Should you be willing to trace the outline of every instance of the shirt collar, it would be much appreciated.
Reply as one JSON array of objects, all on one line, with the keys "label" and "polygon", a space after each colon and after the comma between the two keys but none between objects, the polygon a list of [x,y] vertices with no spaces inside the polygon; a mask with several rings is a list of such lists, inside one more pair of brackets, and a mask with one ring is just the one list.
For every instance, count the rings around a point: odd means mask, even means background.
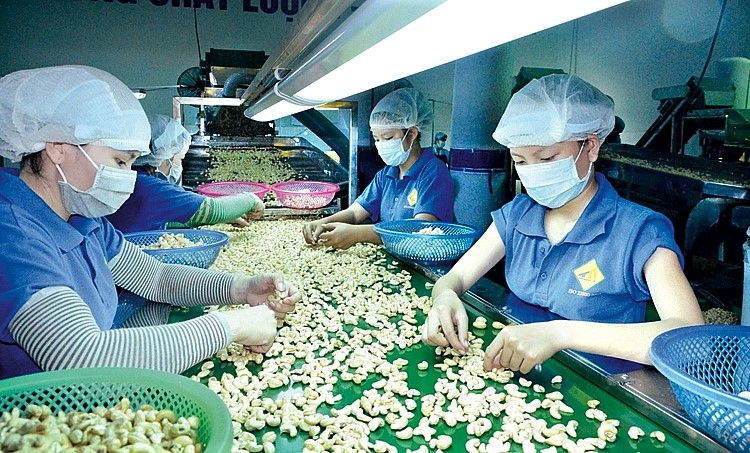
[{"label": "shirt collar", "polygon": [[[605,233],[607,224],[616,214],[616,202],[619,196],[614,188],[602,174],[594,173],[598,184],[597,192],[588,204],[573,228],[560,243],[573,243],[584,244],[592,242],[598,236]],[[544,228],[544,216],[547,209],[534,201],[531,207],[519,220],[516,230],[527,236],[547,237]]]},{"label": "shirt collar", "polygon": [[58,247],[65,253],[80,245],[86,237],[99,226],[99,220],[78,216],[71,216],[69,222],[65,222],[56,212],[18,177],[6,172],[0,172],[0,186],[4,188],[3,196],[9,200],[11,204],[26,211],[41,224],[46,225],[49,231],[58,232],[55,236]]},{"label": "shirt collar", "polygon": [[[426,165],[430,158],[434,158],[430,149],[424,149],[423,147],[421,156],[414,163],[407,171],[404,175],[404,179],[409,178],[414,178],[418,175],[422,168]],[[399,170],[398,166],[388,166],[386,176],[390,177],[394,179],[399,179]]]}]

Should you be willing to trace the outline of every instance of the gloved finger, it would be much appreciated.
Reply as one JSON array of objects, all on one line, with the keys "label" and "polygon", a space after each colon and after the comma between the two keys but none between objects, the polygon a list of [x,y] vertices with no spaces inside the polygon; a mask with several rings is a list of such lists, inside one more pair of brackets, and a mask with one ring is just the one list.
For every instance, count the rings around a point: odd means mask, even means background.
[{"label": "gloved finger", "polygon": [[273,342],[270,343],[261,345],[253,345],[248,347],[250,350],[256,353],[264,354],[268,352],[271,348],[273,346]]},{"label": "gloved finger", "polygon": [[444,315],[440,317],[440,323],[443,331],[443,335],[448,342],[453,348],[462,353],[465,352],[464,346],[459,340],[458,335],[455,329],[451,316]]},{"label": "gloved finger", "polygon": [[334,227],[327,229],[325,224],[323,225],[315,225],[314,230],[313,228],[312,236],[313,240],[317,241],[320,237],[323,232],[327,231],[332,230],[335,228]]},{"label": "gloved finger", "polygon": [[485,371],[491,371],[491,370],[499,367],[499,356],[503,349],[504,343],[502,336],[498,335],[492,342],[485,351],[485,355],[483,363],[483,367]]},{"label": "gloved finger", "polygon": [[249,224],[244,218],[240,217],[230,222],[233,226],[240,228],[243,228],[249,226]]},{"label": "gloved finger", "polygon": [[300,291],[292,284],[287,283],[287,296],[281,301],[287,304],[295,304],[301,300],[303,295],[301,291]]},{"label": "gloved finger", "polygon": [[440,331],[440,324],[437,316],[432,315],[428,315],[422,337],[423,342],[429,345],[436,346],[441,346],[445,347],[449,345],[446,339]]},{"label": "gloved finger", "polygon": [[314,227],[310,223],[306,223],[303,227],[302,231],[303,237],[308,244],[315,244],[316,240],[317,239],[313,237],[314,231]]},{"label": "gloved finger", "polygon": [[458,340],[462,347],[461,351],[466,352],[468,349],[468,317],[464,309],[455,313],[456,323],[456,327],[458,335]]},{"label": "gloved finger", "polygon": [[317,236],[317,240],[323,240],[331,242],[335,237],[336,235],[335,231],[331,231],[323,232]]}]

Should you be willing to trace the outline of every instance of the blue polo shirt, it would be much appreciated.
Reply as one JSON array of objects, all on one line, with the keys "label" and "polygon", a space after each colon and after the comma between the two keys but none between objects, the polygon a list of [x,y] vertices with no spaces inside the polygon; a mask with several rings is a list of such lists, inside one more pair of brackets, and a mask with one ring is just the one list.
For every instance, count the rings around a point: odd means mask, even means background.
[{"label": "blue polo shirt", "polygon": [[57,286],[70,288],[78,294],[89,307],[99,327],[105,331],[111,326],[117,305],[117,294],[108,262],[121,251],[124,237],[105,219],[91,219],[75,215],[67,223],[61,218],[18,177],[6,172],[0,172],[0,242],[3,252],[0,256],[0,350],[0,378],[37,372],[41,370],[13,340],[8,329],[8,325],[17,312],[32,295],[45,288]]},{"label": "blue polo shirt", "polygon": [[430,149],[423,149],[421,155],[413,165],[407,170],[402,179],[399,179],[399,168],[395,166],[386,166],[377,173],[373,180],[356,200],[370,215],[373,222],[410,219],[421,213],[433,215],[442,221],[453,221],[454,217],[453,203],[454,199],[454,188],[452,179],[446,165],[435,157]]},{"label": "blue polo shirt", "polygon": [[197,212],[206,197],[186,190],[180,186],[154,176],[150,176],[143,169],[136,169],[138,173],[133,194],[128,199],[116,212],[106,218],[118,229],[125,233],[165,229],[168,222],[176,222],[185,223]]},{"label": "blue polo shirt", "polygon": [[519,195],[491,215],[506,247],[506,278],[509,289],[524,302],[546,308],[566,319],[616,323],[629,323],[644,322],[647,301],[651,298],[643,273],[644,264],[660,246],[676,252],[683,266],[683,257],[674,239],[673,226],[667,217],[652,210],[621,198],[602,174],[596,173],[598,190],[571,231],[558,244],[552,245],[547,238],[544,228],[545,208],[526,195]]}]

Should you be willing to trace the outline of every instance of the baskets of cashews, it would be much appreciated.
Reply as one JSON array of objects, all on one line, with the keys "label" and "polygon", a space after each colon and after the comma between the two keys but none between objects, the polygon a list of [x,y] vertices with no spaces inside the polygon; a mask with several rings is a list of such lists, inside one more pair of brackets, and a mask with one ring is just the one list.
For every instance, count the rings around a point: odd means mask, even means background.
[{"label": "baskets of cashews", "polygon": [[450,265],[457,261],[471,246],[479,236],[480,232],[475,228],[471,226],[447,222],[407,219],[409,220],[384,221],[374,225],[374,230],[380,237],[386,249],[394,256],[404,261],[429,266]]},{"label": "baskets of cashews", "polygon": [[231,419],[227,407],[220,398],[205,386],[182,376],[154,370],[131,368],[82,368],[39,373],[0,381],[0,452],[33,451],[44,452],[81,451],[218,452],[231,450],[233,436]]},{"label": "baskets of cashews", "polygon": [[141,248],[144,252],[165,263],[172,264],[182,264],[206,269],[211,266],[218,256],[222,248],[228,241],[228,235],[219,231],[200,229],[171,229],[167,230],[157,230],[129,233],[124,235],[125,239]]}]

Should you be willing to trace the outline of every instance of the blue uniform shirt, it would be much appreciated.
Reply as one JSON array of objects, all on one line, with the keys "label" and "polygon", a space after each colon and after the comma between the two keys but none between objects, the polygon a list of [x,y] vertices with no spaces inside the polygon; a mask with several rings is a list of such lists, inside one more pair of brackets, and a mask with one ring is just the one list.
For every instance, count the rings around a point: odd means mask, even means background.
[{"label": "blue uniform shirt", "polygon": [[506,247],[506,278],[509,289],[523,301],[546,308],[566,319],[621,323],[645,322],[646,301],[651,298],[643,273],[645,263],[659,247],[670,249],[677,254],[682,266],[683,258],[675,241],[672,223],[663,215],[621,198],[602,174],[597,173],[598,190],[571,231],[557,244],[551,245],[544,230],[545,208],[526,195],[519,195],[491,215]]},{"label": "blue uniform shirt", "polygon": [[50,287],[67,287],[78,293],[90,309],[99,327],[103,330],[110,329],[117,305],[117,294],[108,262],[122,250],[123,236],[106,219],[91,219],[79,216],[71,216],[68,223],[62,219],[18,177],[6,172],[0,172],[0,242],[3,252],[0,256],[0,342],[0,378],[37,372],[41,370],[13,340],[8,329],[8,325],[17,312],[30,297],[42,289]]},{"label": "blue uniform shirt", "polygon": [[399,168],[395,166],[387,166],[379,171],[373,180],[356,200],[371,216],[372,222],[410,219],[421,213],[433,215],[442,221],[452,221],[454,217],[453,203],[454,199],[454,188],[452,179],[446,165],[435,157],[430,149],[423,150],[421,156],[408,170],[402,179],[399,179]]},{"label": "blue uniform shirt", "polygon": [[154,176],[150,176],[141,169],[137,169],[138,173],[134,191],[125,203],[113,214],[106,218],[119,230],[125,233],[141,231],[165,229],[168,222],[176,222],[185,223],[197,212],[205,197],[199,194],[190,192],[179,186]]}]

